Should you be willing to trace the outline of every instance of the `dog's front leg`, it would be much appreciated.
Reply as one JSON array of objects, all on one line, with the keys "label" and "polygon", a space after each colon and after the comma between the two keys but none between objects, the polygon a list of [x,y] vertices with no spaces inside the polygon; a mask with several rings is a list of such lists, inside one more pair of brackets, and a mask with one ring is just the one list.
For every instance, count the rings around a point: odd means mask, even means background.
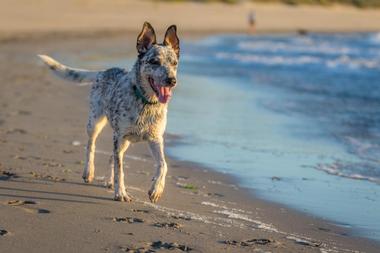
[{"label": "dog's front leg", "polygon": [[119,201],[125,201],[129,202],[133,199],[127,194],[124,183],[123,159],[124,155],[124,154],[130,143],[129,141],[119,137],[120,136],[115,136],[114,139],[114,149],[113,153],[114,163],[114,187],[115,193],[114,200]]},{"label": "dog's front leg", "polygon": [[167,172],[167,165],[165,160],[163,139],[158,140],[154,141],[149,141],[149,146],[156,164],[156,174],[154,178],[153,179],[153,183],[148,193],[150,199],[153,203],[158,201],[162,194],[165,186],[165,179]]}]

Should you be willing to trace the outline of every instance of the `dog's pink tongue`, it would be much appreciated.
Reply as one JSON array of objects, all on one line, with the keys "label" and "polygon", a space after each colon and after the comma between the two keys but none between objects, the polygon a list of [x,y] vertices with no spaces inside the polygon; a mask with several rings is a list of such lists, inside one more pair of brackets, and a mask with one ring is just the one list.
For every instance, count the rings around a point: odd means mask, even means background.
[{"label": "dog's pink tongue", "polygon": [[167,103],[171,96],[171,91],[169,87],[160,87],[159,92],[159,101],[162,103]]}]

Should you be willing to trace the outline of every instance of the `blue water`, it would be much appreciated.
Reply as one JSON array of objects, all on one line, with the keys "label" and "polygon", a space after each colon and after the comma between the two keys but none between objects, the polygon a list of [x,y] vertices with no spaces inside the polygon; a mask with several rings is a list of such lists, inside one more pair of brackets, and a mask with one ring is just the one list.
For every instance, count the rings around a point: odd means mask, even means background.
[{"label": "blue water", "polygon": [[251,36],[239,35],[216,36],[183,45],[179,76],[180,84],[170,105],[168,131],[184,137],[177,146],[169,147],[169,153],[179,159],[194,161],[238,177],[242,186],[254,189],[257,195],[353,228],[354,233],[374,239],[380,240],[380,34],[342,34],[330,35],[313,34],[308,36],[284,35]]},{"label": "blue water", "polygon": [[[329,220],[353,229],[353,233],[380,241],[380,33],[364,34],[311,34],[307,36],[298,36],[293,34],[252,36],[242,35],[213,36],[199,41],[182,43],[178,86],[169,107],[168,132],[182,136],[177,145],[168,147],[169,153],[178,159],[197,162],[239,178],[242,186],[253,189],[256,195]],[[93,66],[131,66],[133,59],[125,60],[123,54],[111,59],[92,61]]]}]

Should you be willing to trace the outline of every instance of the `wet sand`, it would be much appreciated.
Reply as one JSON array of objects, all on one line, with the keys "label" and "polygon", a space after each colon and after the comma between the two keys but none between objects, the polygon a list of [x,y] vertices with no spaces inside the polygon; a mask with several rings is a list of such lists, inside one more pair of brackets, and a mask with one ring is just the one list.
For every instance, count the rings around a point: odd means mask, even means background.
[{"label": "wet sand", "polygon": [[[85,129],[88,106],[88,87],[77,87],[55,78],[36,57],[37,53],[56,54],[78,54],[91,51],[103,52],[113,48],[115,54],[135,55],[134,48],[135,34],[128,34],[111,38],[99,37],[94,44],[94,38],[50,38],[2,42],[0,46],[0,186],[0,248],[2,252],[187,252],[355,252],[377,252],[380,245],[373,241],[351,236],[350,231],[327,222],[257,198],[246,189],[239,187],[234,179],[190,163],[186,163],[169,159],[169,171],[164,195],[158,204],[150,204],[147,193],[154,173],[152,160],[145,144],[137,144],[127,151],[126,164],[126,186],[135,199],[131,204],[112,201],[113,192],[103,187],[111,146],[111,133],[109,128],[100,136],[97,148],[95,184],[84,184],[81,179],[85,149],[84,145],[87,140]],[[172,144],[174,139],[169,135],[168,144]],[[185,34],[185,38],[193,38]]]}]

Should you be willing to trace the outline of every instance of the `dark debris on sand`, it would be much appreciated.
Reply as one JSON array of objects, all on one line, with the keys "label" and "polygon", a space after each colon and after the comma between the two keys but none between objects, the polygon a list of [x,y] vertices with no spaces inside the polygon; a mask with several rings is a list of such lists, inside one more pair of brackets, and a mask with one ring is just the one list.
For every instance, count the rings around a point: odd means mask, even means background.
[{"label": "dark debris on sand", "polygon": [[191,219],[191,217],[185,216],[180,216],[182,215],[176,216],[178,215],[172,215],[171,217],[175,219],[180,219],[188,221],[192,220]]},{"label": "dark debris on sand", "polygon": [[139,218],[129,217],[114,217],[112,220],[115,222],[126,223],[130,223],[128,224],[135,223],[144,223],[144,220]]},{"label": "dark debris on sand", "polygon": [[156,223],[154,223],[153,226],[161,228],[170,228],[179,229],[183,226],[181,224],[173,222],[168,223],[166,222],[161,222],[163,223],[158,222]]},{"label": "dark debris on sand", "polygon": [[[28,205],[36,205],[37,203],[36,201],[30,200],[9,200],[9,201],[5,203],[7,203],[7,205],[15,207],[23,206]],[[46,214],[51,212],[49,210],[40,208],[36,209],[32,208],[33,209],[27,208],[25,209],[28,210],[36,210],[37,213],[42,214]]]},{"label": "dark debris on sand", "polygon": [[50,213],[50,211],[46,209],[38,209],[37,211],[39,212],[37,213],[44,214]]},{"label": "dark debris on sand", "polygon": [[153,249],[167,249],[171,250],[178,249],[184,252],[189,252],[193,249],[188,246],[179,244],[175,242],[171,243],[159,241],[156,241],[152,243],[151,246]]},{"label": "dark debris on sand", "polygon": [[256,245],[266,245],[272,242],[272,240],[263,238],[259,238],[261,239],[252,239],[241,241],[232,240],[228,240],[222,241],[222,243],[230,245],[246,247],[248,247]]},{"label": "dark debris on sand", "polygon": [[149,248],[143,247],[120,247],[120,249],[122,252],[133,253],[151,253],[156,252],[156,251]]},{"label": "dark debris on sand", "polygon": [[149,213],[149,210],[139,209],[132,209],[133,212],[142,213]]},{"label": "dark debris on sand", "polygon": [[3,229],[0,229],[0,236],[4,236],[8,234],[8,231]]},{"label": "dark debris on sand", "polygon": [[0,180],[8,180],[12,178],[18,178],[18,176],[16,175],[17,174],[9,171],[0,171]]},{"label": "dark debris on sand", "polygon": [[189,252],[193,249],[185,245],[179,244],[175,242],[168,242],[157,241],[150,243],[146,244],[146,246],[134,246],[120,247],[121,252],[136,253],[150,253],[157,252],[163,250],[175,250],[185,252]]},{"label": "dark debris on sand", "polygon": [[36,202],[31,200],[11,200],[7,202],[8,205],[13,206],[18,206],[28,204],[36,204]]}]

